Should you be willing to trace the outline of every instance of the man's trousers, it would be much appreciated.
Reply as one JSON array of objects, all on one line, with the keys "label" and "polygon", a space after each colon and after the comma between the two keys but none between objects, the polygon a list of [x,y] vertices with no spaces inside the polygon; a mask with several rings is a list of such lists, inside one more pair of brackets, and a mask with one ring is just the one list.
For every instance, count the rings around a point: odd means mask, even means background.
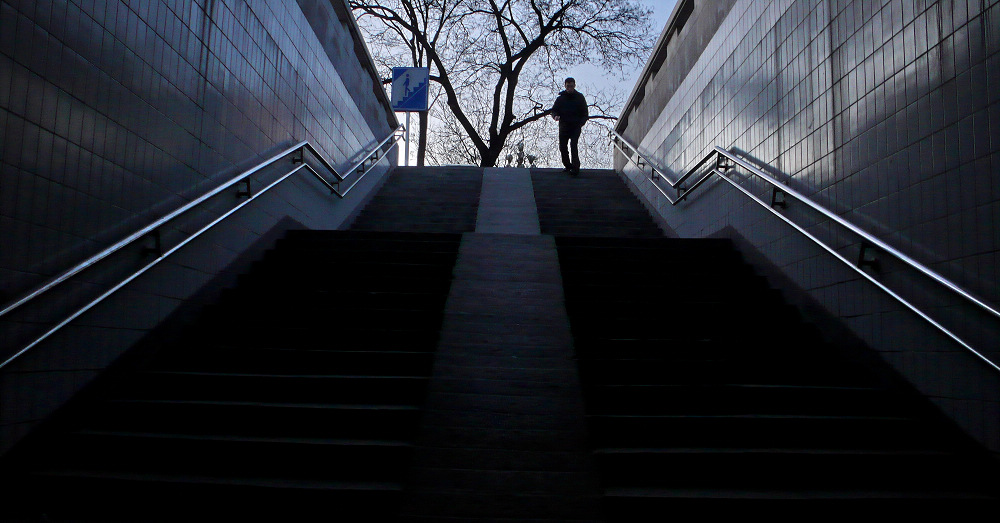
[{"label": "man's trousers", "polygon": [[574,125],[561,125],[559,127],[559,144],[562,161],[565,167],[573,171],[578,171],[580,167],[580,163],[578,151],[578,140],[580,136],[582,127]]}]

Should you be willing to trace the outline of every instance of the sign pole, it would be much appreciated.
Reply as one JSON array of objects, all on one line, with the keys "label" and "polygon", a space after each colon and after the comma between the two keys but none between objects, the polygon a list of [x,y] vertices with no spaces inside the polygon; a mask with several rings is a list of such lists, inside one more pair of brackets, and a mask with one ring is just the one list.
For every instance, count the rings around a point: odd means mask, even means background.
[{"label": "sign pole", "polygon": [[406,113],[406,134],[404,160],[404,166],[408,166],[409,151],[410,141],[410,114],[411,114],[408,110]]}]

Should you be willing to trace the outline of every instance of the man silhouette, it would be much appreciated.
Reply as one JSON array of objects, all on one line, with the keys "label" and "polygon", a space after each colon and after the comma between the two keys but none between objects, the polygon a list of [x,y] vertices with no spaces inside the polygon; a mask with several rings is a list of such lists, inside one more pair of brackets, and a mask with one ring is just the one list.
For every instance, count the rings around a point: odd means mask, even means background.
[{"label": "man silhouette", "polygon": [[565,167],[563,171],[574,175],[579,173],[580,163],[578,152],[578,140],[583,126],[589,117],[588,106],[584,96],[575,89],[576,84],[574,78],[570,77],[565,80],[565,90],[560,93],[551,110],[552,117],[559,122],[559,144],[562,161]]}]

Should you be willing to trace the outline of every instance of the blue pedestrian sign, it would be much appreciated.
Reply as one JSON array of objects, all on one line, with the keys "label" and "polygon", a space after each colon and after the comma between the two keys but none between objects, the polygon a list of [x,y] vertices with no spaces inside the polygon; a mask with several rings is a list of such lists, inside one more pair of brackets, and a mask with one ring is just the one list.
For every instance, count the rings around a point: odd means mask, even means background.
[{"label": "blue pedestrian sign", "polygon": [[398,112],[424,111],[428,110],[428,97],[429,67],[394,67],[391,95],[391,104],[394,110]]}]

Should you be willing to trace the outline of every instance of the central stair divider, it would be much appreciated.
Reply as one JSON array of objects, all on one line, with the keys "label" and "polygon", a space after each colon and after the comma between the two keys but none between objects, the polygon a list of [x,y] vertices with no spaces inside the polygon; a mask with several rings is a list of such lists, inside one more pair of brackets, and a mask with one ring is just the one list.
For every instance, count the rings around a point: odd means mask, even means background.
[{"label": "central stair divider", "polygon": [[475,233],[463,235],[442,327],[422,426],[418,434],[411,478],[401,512],[403,521],[440,521],[446,519],[600,521],[599,496],[587,441],[583,407],[554,241],[550,236]]}]

